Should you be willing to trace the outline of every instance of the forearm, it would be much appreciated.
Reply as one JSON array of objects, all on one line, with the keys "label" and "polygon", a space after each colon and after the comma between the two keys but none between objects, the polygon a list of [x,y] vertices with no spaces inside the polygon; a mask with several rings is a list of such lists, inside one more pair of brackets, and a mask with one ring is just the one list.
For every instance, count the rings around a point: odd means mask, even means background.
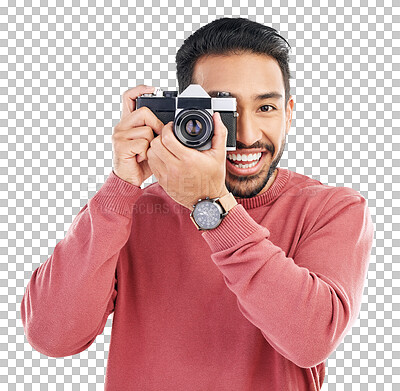
[{"label": "forearm", "polygon": [[[129,205],[134,203],[142,190],[129,187],[114,178],[106,183],[78,214],[64,238],[56,246],[53,253],[45,263],[35,270],[27,287],[21,305],[21,316],[28,341],[35,349],[49,356],[58,357],[75,354],[86,349],[103,329],[108,316],[112,311],[116,294],[115,285],[115,273],[119,252],[129,238],[132,217],[129,213]],[[111,186],[119,185],[131,192],[124,194]]]},{"label": "forearm", "polygon": [[[243,208],[238,207],[222,227],[203,235],[213,251],[212,259],[223,274],[226,285],[237,297],[238,307],[247,319],[260,329],[267,341],[281,354],[298,365],[304,367],[314,366],[326,359],[341,341],[355,320],[360,308],[363,287],[368,265],[367,259],[368,247],[372,241],[370,226],[360,227],[362,240],[348,237],[364,249],[353,247],[354,253],[349,253],[344,257],[339,247],[333,250],[330,241],[326,242],[326,251],[315,252],[311,247],[298,252],[299,256],[294,259],[286,256],[285,252],[269,240],[270,233],[268,229],[255,223]],[[346,263],[350,270],[347,275],[340,273]],[[336,237],[340,241],[340,233]]]}]

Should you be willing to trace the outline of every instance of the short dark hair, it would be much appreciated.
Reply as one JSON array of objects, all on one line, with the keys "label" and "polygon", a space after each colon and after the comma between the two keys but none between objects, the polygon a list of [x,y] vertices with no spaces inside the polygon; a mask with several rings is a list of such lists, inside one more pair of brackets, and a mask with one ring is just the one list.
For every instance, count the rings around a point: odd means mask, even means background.
[{"label": "short dark hair", "polygon": [[192,83],[193,73],[196,62],[202,55],[226,55],[248,53],[263,54],[274,58],[278,63],[282,73],[285,90],[285,108],[290,97],[290,86],[289,51],[291,47],[287,41],[273,28],[245,18],[230,18],[224,17],[213,21],[197,30],[186,39],[176,54],[177,76],[179,88],[179,93],[186,89]]}]

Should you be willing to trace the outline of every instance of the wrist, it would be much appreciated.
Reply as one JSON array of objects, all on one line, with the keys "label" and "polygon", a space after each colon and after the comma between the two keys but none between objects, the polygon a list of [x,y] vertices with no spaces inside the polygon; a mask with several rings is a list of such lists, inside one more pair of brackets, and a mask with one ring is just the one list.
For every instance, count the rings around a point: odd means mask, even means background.
[{"label": "wrist", "polygon": [[141,183],[133,178],[125,178],[117,174],[113,168],[113,172],[120,180],[124,180],[123,181],[140,188],[141,187]]},{"label": "wrist", "polygon": [[184,204],[185,207],[193,212],[194,206],[199,200],[204,199],[207,197],[210,199],[221,198],[229,194],[231,194],[230,193],[226,187],[224,183],[223,189],[219,192],[208,192],[198,196],[189,204]]},{"label": "wrist", "polygon": [[229,211],[233,208],[238,204],[235,198],[232,193],[228,192],[221,197],[210,198],[208,197],[199,199],[197,203],[193,205],[193,209],[190,215],[191,219],[195,225],[199,230],[209,230],[217,228],[224,218],[228,215]]}]

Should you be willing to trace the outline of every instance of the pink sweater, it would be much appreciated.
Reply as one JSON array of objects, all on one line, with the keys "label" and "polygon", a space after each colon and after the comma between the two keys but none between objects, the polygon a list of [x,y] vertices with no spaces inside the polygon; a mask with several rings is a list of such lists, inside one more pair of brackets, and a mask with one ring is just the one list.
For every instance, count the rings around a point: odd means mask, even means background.
[{"label": "pink sweater", "polygon": [[325,374],[325,361],[343,340],[358,317],[374,234],[374,228],[366,200],[352,188],[328,186],[306,176],[278,167],[278,174],[273,184],[266,192],[251,199],[237,199],[239,203],[214,231],[198,231],[189,217],[189,210],[173,201],[157,183],[141,189],[124,181],[111,172],[103,186],[76,216],[64,239],[59,241],[49,259],[34,271],[21,304],[21,317],[27,339],[33,348],[47,356],[60,357],[74,355],[86,350],[103,331],[109,314],[114,313],[105,385],[106,390],[209,391],[255,391],[262,390],[285,391],[320,390]]}]

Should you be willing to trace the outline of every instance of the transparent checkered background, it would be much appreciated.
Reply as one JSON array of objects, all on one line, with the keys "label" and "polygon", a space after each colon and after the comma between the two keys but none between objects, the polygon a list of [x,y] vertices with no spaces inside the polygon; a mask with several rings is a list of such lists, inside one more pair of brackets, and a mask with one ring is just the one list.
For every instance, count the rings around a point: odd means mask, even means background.
[{"label": "transparent checkered background", "polygon": [[112,129],[120,119],[121,93],[141,83],[176,90],[175,54],[185,38],[204,24],[223,16],[242,16],[275,27],[292,44],[291,69],[294,78],[291,82],[295,105],[294,119],[280,166],[309,176],[329,185],[353,187],[367,199],[376,230],[361,312],[355,325],[335,352],[329,357],[323,390],[400,390],[400,375],[399,202],[399,140],[400,10],[398,1],[340,1],[325,1],[328,7],[312,6],[319,2],[299,1],[288,6],[288,1],[143,1],[11,1],[3,0],[0,7],[1,61],[0,247],[1,255],[1,347],[0,390],[103,390],[112,322],[111,314],[104,331],[85,352],[65,358],[49,358],[32,349],[25,338],[20,316],[20,304],[32,272],[49,257],[79,211],[102,185],[112,168]]}]

